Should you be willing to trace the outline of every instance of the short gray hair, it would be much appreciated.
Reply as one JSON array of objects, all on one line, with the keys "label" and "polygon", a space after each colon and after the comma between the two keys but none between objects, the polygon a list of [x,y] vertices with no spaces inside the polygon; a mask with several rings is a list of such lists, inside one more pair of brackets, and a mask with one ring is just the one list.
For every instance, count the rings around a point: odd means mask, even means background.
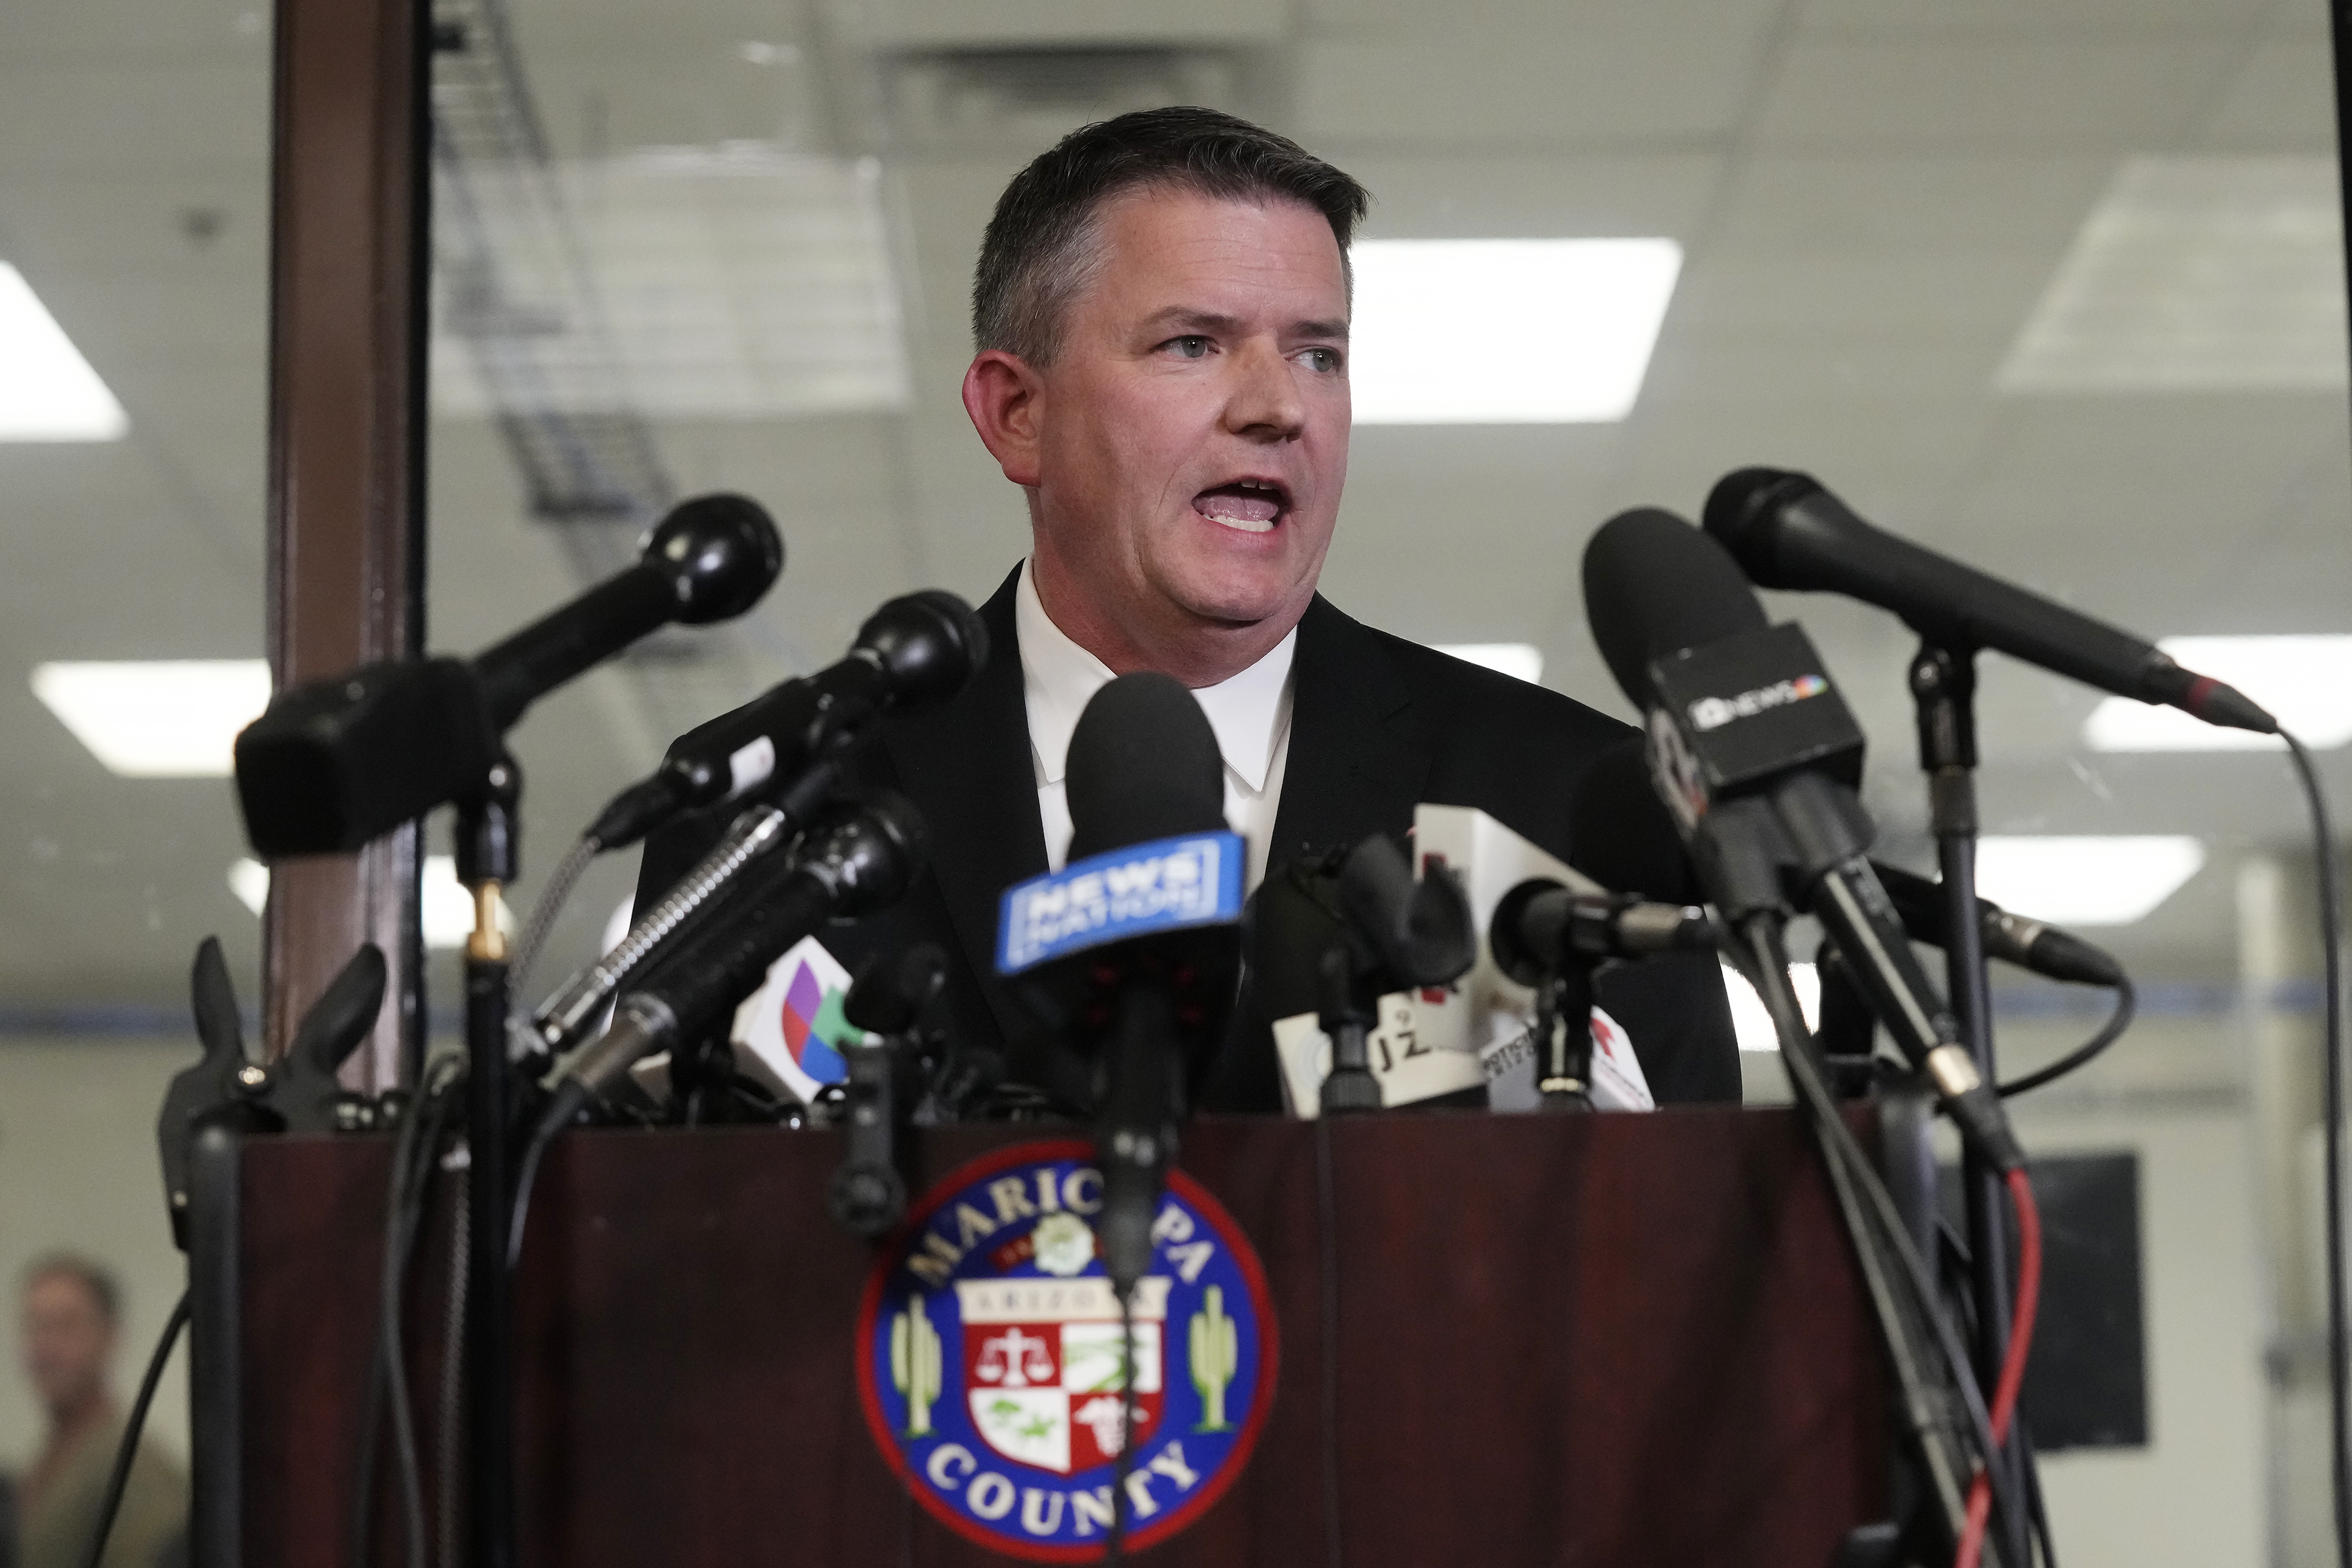
[{"label": "short gray hair", "polygon": [[1227,200],[1294,200],[1320,213],[1331,226],[1345,268],[1352,234],[1370,206],[1370,194],[1358,182],[1286,138],[1216,110],[1181,106],[1137,111],[1084,127],[1031,163],[1003,191],[986,230],[973,285],[972,319],[977,347],[1008,352],[1042,367],[1058,352],[1066,309],[1094,278],[1104,259],[1098,216],[1110,198],[1140,187],[1187,190]]}]

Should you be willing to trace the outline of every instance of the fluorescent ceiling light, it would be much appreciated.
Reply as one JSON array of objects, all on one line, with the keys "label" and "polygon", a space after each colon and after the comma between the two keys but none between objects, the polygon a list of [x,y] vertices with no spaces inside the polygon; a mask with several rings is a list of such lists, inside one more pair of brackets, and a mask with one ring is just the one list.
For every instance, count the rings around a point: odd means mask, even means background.
[{"label": "fluorescent ceiling light", "polygon": [[2050,837],[1983,837],[1979,847],[1977,876],[1979,895],[2020,914],[2065,926],[2111,926],[2136,923],[2162,904],[2203,866],[2207,854],[2200,840],[2172,836]]},{"label": "fluorescent ceiling light", "polygon": [[0,261],[0,440],[32,442],[110,441],[121,438],[128,430],[127,416],[110,390],[53,318],[15,267]]},{"label": "fluorescent ceiling light", "polygon": [[[427,856],[423,868],[421,918],[425,946],[439,951],[464,947],[474,927],[475,909],[472,894],[457,878],[453,856]],[[258,918],[266,905],[270,883],[269,868],[252,858],[240,858],[231,866],[226,878],[233,893]],[[502,931],[513,931],[512,915],[501,900],[498,920]]]},{"label": "fluorescent ceiling light", "polygon": [[[782,153],[767,142],[641,149],[614,158],[562,163],[552,184],[484,179],[469,214],[488,249],[444,255],[432,369],[433,402],[444,413],[606,413],[624,406],[656,417],[773,418],[893,411],[907,405],[910,384],[877,162]],[[498,409],[477,365],[486,361],[525,382],[526,409]],[[438,225],[449,245],[458,226]]]},{"label": "fluorescent ceiling light", "polygon": [[1364,241],[1353,246],[1354,293],[1349,359],[1356,424],[1493,424],[1612,422],[1624,418],[1635,403],[1680,268],[1682,247],[1664,238]]},{"label": "fluorescent ceiling light", "polygon": [[1537,646],[1522,643],[1488,643],[1480,644],[1434,645],[1436,651],[1532,683],[1539,680],[1543,665],[1543,654]]},{"label": "fluorescent ceiling light", "polygon": [[268,665],[262,659],[197,660],[55,662],[37,665],[29,678],[33,692],[100,763],[117,775],[134,777],[223,777],[233,773],[232,744],[236,732],[261,714],[270,697]]},{"label": "fluorescent ceiling light", "polygon": [[[1722,970],[1738,1050],[1743,1052],[1777,1053],[1780,1046],[1768,1009],[1746,977],[1726,964]],[[1790,964],[1790,977],[1808,1029],[1819,1026],[1820,980],[1816,964],[1805,962]]]},{"label": "fluorescent ceiling light", "polygon": [[2346,294],[2336,160],[2288,157],[2137,158],[2126,163],[2089,216],[1994,378],[1998,389],[2008,393],[2290,390],[2334,390],[2347,383]]},{"label": "fluorescent ceiling light", "polygon": [[[2158,646],[2186,668],[2234,687],[2276,716],[2283,726],[2315,749],[2336,748],[2352,741],[2352,635],[2284,635],[2194,637],[2165,638]],[[2276,750],[2284,746],[2278,737],[2210,725],[2177,710],[2110,696],[2099,703],[2084,724],[2084,739],[2092,750],[2109,752]]]}]

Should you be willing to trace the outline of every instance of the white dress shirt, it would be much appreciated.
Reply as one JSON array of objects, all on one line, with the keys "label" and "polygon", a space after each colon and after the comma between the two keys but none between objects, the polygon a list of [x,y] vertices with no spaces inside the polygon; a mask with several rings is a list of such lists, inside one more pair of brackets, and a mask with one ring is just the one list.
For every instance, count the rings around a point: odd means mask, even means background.
[{"label": "white dress shirt", "polygon": [[[1296,627],[1255,664],[1214,686],[1192,690],[1216,737],[1223,764],[1224,812],[1228,823],[1248,844],[1246,890],[1255,891],[1265,872],[1288,750],[1293,700],[1292,668],[1297,635]],[[1045,613],[1025,561],[1016,592],[1015,617],[1038,801],[1049,866],[1058,871],[1065,864],[1073,829],[1066,795],[1066,760],[1071,735],[1087,702],[1114,675],[1100,660],[1065,634]]]}]

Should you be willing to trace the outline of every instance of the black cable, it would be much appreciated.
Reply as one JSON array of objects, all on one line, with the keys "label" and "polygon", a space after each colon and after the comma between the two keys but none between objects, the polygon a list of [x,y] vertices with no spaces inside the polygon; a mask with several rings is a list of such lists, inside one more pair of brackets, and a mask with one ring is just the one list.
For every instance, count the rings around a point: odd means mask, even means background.
[{"label": "black cable", "polygon": [[1118,1293],[1122,1333],[1120,1447],[1114,1458],[1112,1487],[1113,1516],[1107,1533],[1104,1553],[1098,1562],[1114,1568],[1122,1562],[1129,1519],[1129,1501],[1126,1491],[1135,1445],[1134,1342],[1132,1290]]},{"label": "black cable", "polygon": [[148,1364],[115,1456],[84,1568],[99,1568],[124,1494],[156,1389],[180,1332],[191,1320],[191,1300],[184,1290],[173,1310]]},{"label": "black cable", "polygon": [[1343,1568],[1340,1481],[1339,1461],[1339,1256],[1336,1184],[1330,1119],[1318,1117],[1314,1125],[1319,1268],[1322,1447],[1323,1458],[1321,1479],[1326,1522],[1327,1568]]},{"label": "black cable", "polygon": [[[2008,1517],[2021,1517],[2008,1467],[1992,1462],[2000,1448],[1992,1440],[1989,1413],[1975,1378],[1973,1359],[1943,1308],[1941,1294],[1915,1247],[1908,1229],[1873,1164],[1855,1142],[1821,1081],[1809,1056],[1783,1049],[1792,1084],[1811,1109],[1825,1142],[1853,1173],[1853,1184],[1866,1200],[1882,1237],[1880,1245],[1898,1261],[1914,1300],[1916,1310],[1935,1338],[1966,1415],[1973,1444],[1990,1475],[1995,1504]],[[1786,957],[1773,916],[1760,915],[1742,930],[1756,950],[1739,954],[1749,978],[1786,1040],[1810,1043],[1787,973]],[[1855,1232],[1858,1251],[1868,1232]]]},{"label": "black cable", "polygon": [[543,949],[555,922],[586,869],[604,847],[593,835],[583,835],[564,853],[535,903],[520,934],[509,949],[510,986],[513,995],[523,996],[529,972]]},{"label": "black cable", "polygon": [[[411,1245],[421,1222],[421,1206],[442,1119],[434,1108],[447,1101],[427,1098],[403,1124],[397,1140],[381,1280],[382,1353],[377,1375],[384,1382],[391,1415],[409,1568],[425,1568],[425,1527],[413,1416],[406,1379],[401,1319],[403,1290]],[[420,1152],[418,1131],[425,1129]]]},{"label": "black cable", "polygon": [[553,1130],[542,1127],[534,1131],[520,1159],[511,1209],[505,1265],[510,1273],[517,1267],[525,1232],[529,1207],[540,1163],[553,1135]]},{"label": "black cable", "polygon": [[436,1152],[457,1099],[452,1089],[463,1080],[461,1058],[446,1057],[436,1063],[395,1140],[388,1182],[384,1247],[375,1337],[373,1346],[353,1493],[348,1562],[355,1568],[362,1568],[371,1555],[378,1437],[385,1407],[391,1408],[407,1559],[410,1568],[422,1568],[425,1561],[425,1517],[412,1412],[405,1378],[400,1320],[406,1267],[419,1229]]},{"label": "black cable", "polygon": [[352,1568],[366,1568],[372,1553],[378,1440],[382,1426],[386,1382],[380,1373],[386,1357],[380,1310],[371,1348],[368,1376],[362,1402],[345,1562]]},{"label": "black cable", "polygon": [[2031,1525],[2037,1543],[2043,1568],[2059,1568],[2043,1492],[2039,1478],[2038,1458],[2024,1423],[2021,1405],[2014,1420],[2013,1430],[2020,1450],[2027,1487]]},{"label": "black cable", "polygon": [[2116,988],[2116,1003],[2107,1021],[2089,1040],[2058,1060],[2014,1080],[1998,1085],[1997,1093],[2004,1098],[2029,1092],[2067,1075],[2095,1058],[2126,1033],[2136,1017],[2137,992],[2126,975]]},{"label": "black cable", "polygon": [[2342,1028],[2341,909],[2335,858],[2335,842],[2324,788],[2312,757],[2301,740],[2282,730],[2308,803],[2313,826],[2325,975],[2323,1105],[2327,1338],[2331,1442],[2331,1474],[2337,1559],[2340,1568],[2352,1568],[2352,1426],[2347,1426],[2347,1331],[2343,1227],[2342,1121],[2345,1112]]},{"label": "black cable", "polygon": [[[1939,1244],[1937,1252],[1958,1331],[1971,1343],[1975,1336],[1973,1304],[1966,1284],[1973,1267],[1969,1249],[1949,1221],[1938,1214],[1936,1225]],[[2038,1458],[2021,1407],[2014,1419],[2012,1428],[2021,1463],[2029,1521],[2044,1568],[2056,1568],[2057,1560],[2038,1468]]]},{"label": "black cable", "polygon": [[470,1209],[468,1200],[468,1172],[462,1168],[455,1173],[452,1186],[452,1222],[446,1306],[443,1331],[443,1354],[436,1459],[439,1568],[455,1568],[458,1562],[459,1508],[458,1504],[465,1354],[464,1329],[469,1270]]},{"label": "black cable", "polygon": [[[1857,1146],[1849,1161],[1840,1147],[1853,1142],[1809,1055],[1810,1043],[1788,974],[1777,915],[1765,911],[1750,919],[1741,931],[1753,950],[1738,953],[1741,965],[1772,1018],[1791,1085],[1820,1144],[1824,1165],[1880,1327],[1880,1336],[1901,1393],[1902,1407],[1944,1516],[1947,1533],[1956,1541],[1965,1521],[1965,1477],[1958,1472],[1938,1440],[1942,1400],[1929,1385],[1915,1353],[1916,1317],[1902,1310],[1885,1271],[1885,1243],[1873,1236],[1870,1215],[1856,1200],[1855,1188],[1876,1179]],[[1990,1452],[1989,1419],[1976,1437],[1980,1451]]]}]

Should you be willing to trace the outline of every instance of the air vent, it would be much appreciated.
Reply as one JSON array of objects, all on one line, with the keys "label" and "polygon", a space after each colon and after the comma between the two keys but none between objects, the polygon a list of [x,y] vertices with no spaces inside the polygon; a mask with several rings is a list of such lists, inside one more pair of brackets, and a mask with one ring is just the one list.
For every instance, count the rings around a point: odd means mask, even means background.
[{"label": "air vent", "polygon": [[924,50],[886,54],[876,60],[888,146],[917,147],[1026,144],[1051,139],[1082,124],[1137,110],[1174,103],[1193,103],[1245,112],[1250,76],[1244,53],[1237,49],[1123,47]]}]

